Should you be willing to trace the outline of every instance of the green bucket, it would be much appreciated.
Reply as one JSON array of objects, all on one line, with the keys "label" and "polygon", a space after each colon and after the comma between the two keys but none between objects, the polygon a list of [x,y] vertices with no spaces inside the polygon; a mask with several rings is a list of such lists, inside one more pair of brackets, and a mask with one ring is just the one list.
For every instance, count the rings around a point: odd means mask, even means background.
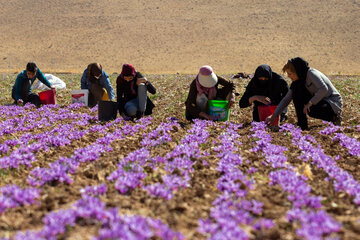
[{"label": "green bucket", "polygon": [[229,120],[229,116],[228,101],[224,100],[209,100],[208,103],[208,109],[209,115],[213,116],[215,121],[225,121]]}]

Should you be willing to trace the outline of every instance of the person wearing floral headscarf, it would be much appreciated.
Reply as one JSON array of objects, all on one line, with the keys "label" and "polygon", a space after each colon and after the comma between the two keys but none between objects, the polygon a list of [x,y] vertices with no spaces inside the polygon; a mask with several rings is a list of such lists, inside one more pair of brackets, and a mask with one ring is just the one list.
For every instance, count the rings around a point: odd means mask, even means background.
[{"label": "person wearing floral headscarf", "polygon": [[274,120],[290,102],[292,99],[294,103],[298,121],[298,126],[303,130],[308,129],[307,115],[311,116],[311,117],[331,122],[337,125],[341,125],[342,115],[342,97],[327,77],[322,73],[314,68],[310,68],[308,62],[300,57],[290,59],[284,66],[283,70],[292,81],[289,92],[287,94],[280,103],[272,116],[267,119],[266,122],[270,122]]},{"label": "person wearing floral headscarf", "polygon": [[90,63],[84,71],[81,80],[81,89],[89,89],[89,99],[88,103],[91,108],[96,105],[98,101],[102,100],[107,101],[115,99],[115,94],[112,86],[109,79],[109,75],[104,71],[99,63]]},{"label": "person wearing floral headscarf", "polygon": [[[210,120],[214,120],[212,116],[208,114],[207,108],[208,100],[216,100],[214,99],[229,100],[229,108],[233,105],[235,96],[233,92],[234,90],[234,84],[215,74],[211,66],[206,65],[201,67],[198,74],[195,78],[190,85],[189,93],[187,99],[185,103],[186,107],[186,119],[190,121],[197,118],[205,119]],[[222,86],[222,88],[219,87]]]},{"label": "person wearing floral headscarf", "polygon": [[120,115],[138,119],[146,115],[152,114],[152,111],[155,106],[151,100],[147,96],[147,92],[154,94],[156,93],[156,89],[141,73],[136,71],[133,65],[127,63],[122,66],[122,72],[118,77],[116,82],[117,86],[117,99]]}]

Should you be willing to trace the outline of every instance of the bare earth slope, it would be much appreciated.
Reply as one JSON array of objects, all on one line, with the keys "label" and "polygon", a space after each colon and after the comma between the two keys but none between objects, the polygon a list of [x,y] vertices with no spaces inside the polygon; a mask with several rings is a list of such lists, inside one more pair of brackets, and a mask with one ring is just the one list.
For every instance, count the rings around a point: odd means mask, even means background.
[{"label": "bare earth slope", "polygon": [[84,0],[40,0],[34,1],[22,0],[2,1],[0,8],[0,72],[17,71],[23,69],[27,61],[35,60],[44,71],[58,71],[81,72],[89,62],[99,61],[107,72],[119,72],[124,62],[131,62],[141,71],[149,73],[172,73],[176,72],[195,73],[201,65],[211,64],[218,73],[227,73],[241,71],[252,72],[258,64],[268,63],[278,72],[288,58],[300,55],[307,59],[312,66],[326,73],[360,74],[360,0],[304,0],[300,1],[268,0],[161,0],[145,1],[133,0],[129,1],[113,0],[94,1]]}]

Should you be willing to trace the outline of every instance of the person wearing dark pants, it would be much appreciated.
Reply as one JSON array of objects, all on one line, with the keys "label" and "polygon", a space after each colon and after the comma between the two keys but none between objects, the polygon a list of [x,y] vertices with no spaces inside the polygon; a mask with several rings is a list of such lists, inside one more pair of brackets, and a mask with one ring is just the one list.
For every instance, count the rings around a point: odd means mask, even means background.
[{"label": "person wearing dark pants", "polygon": [[90,63],[84,71],[81,80],[81,89],[88,89],[89,91],[88,104],[90,108],[96,105],[98,101],[102,100],[105,101],[109,101],[115,99],[115,94],[112,86],[109,79],[109,75],[104,71],[99,63]]},{"label": "person wearing dark pants", "polygon": [[287,94],[280,103],[272,116],[267,119],[266,122],[270,122],[274,120],[289,103],[293,99],[298,121],[297,125],[303,130],[308,128],[307,114],[311,117],[327,121],[332,122],[336,125],[341,125],[342,115],[342,99],[340,94],[330,81],[324,74],[317,70],[309,67],[308,62],[298,56],[289,60],[282,70],[287,73],[288,77],[293,81]]},{"label": "person wearing dark pants", "polygon": [[235,87],[233,83],[215,74],[211,66],[206,65],[201,67],[198,74],[195,78],[190,85],[189,93],[187,99],[185,103],[186,107],[185,115],[187,120],[192,121],[197,118],[202,119],[210,120],[214,120],[213,116],[209,115],[207,107],[209,100],[225,100],[229,101],[228,106],[229,110],[235,102],[235,96],[233,92]]},{"label": "person wearing dark pants", "polygon": [[152,114],[152,111],[155,106],[152,102],[147,96],[147,92],[154,94],[156,93],[156,89],[141,73],[136,71],[134,67],[130,64],[124,64],[122,68],[122,72],[117,79],[117,99],[120,115],[138,119],[146,115]]},{"label": "person wearing dark pants", "polygon": [[32,86],[35,80],[38,79],[44,84],[48,87],[52,89],[54,88],[41,71],[37,66],[35,62],[28,62],[26,68],[26,69],[19,73],[17,77],[14,85],[12,89],[12,97],[15,101],[15,104],[22,104],[31,103],[38,107],[42,104],[41,103],[39,96],[31,91]]},{"label": "person wearing dark pants", "polygon": [[[278,105],[287,93],[289,88],[288,85],[282,76],[273,71],[269,65],[264,64],[257,67],[254,77],[250,81],[247,86],[245,91],[239,102],[240,108],[245,108],[254,105],[253,110],[253,121],[259,122],[260,121],[258,109],[258,106],[271,105]],[[280,121],[286,120],[287,107],[281,114]]]}]

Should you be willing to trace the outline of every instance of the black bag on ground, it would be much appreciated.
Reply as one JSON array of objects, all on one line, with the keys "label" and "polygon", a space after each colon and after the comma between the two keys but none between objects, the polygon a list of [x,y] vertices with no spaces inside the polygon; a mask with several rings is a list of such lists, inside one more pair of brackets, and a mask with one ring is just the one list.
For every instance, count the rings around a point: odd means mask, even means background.
[{"label": "black bag on ground", "polygon": [[98,104],[98,120],[101,121],[108,121],[116,119],[117,115],[117,111],[118,107],[117,102],[109,101],[99,101]]}]

